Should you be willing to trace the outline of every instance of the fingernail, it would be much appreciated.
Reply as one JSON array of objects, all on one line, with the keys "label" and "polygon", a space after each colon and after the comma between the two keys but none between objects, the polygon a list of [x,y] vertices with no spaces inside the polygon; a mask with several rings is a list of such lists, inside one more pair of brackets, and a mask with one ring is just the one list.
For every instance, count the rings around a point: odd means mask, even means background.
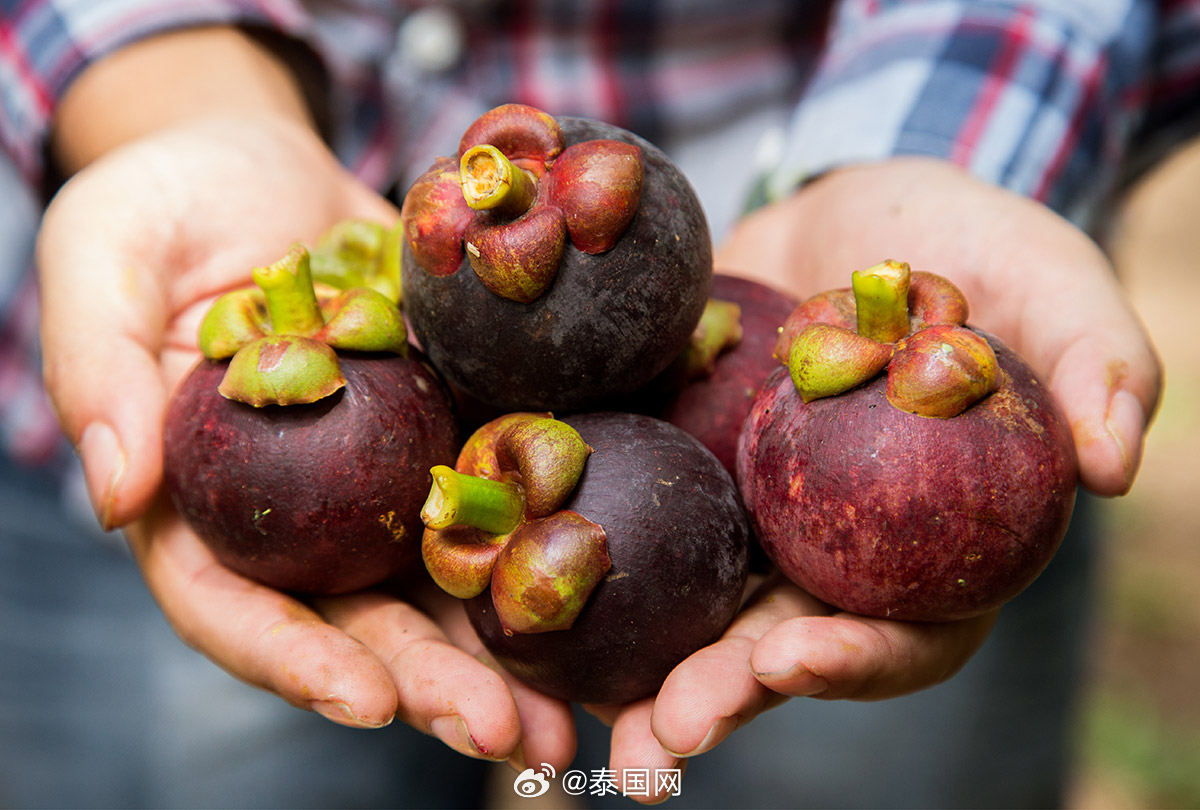
[{"label": "fingernail", "polygon": [[[676,795],[681,795],[682,786],[678,782],[674,785],[656,785],[654,787],[663,791],[645,801],[638,800],[640,804],[647,806],[654,806],[659,805]],[[688,765],[688,759],[676,759],[669,767],[662,770],[678,770],[680,780],[686,772]]]},{"label": "fingernail", "polygon": [[432,734],[452,749],[468,756],[496,761],[503,761],[503,757],[498,758],[481,746],[477,742],[470,733],[465,721],[459,715],[451,714],[436,717],[429,723],[429,729]]},{"label": "fingernail", "polygon": [[794,697],[808,697],[818,695],[826,691],[829,687],[828,682],[823,678],[813,673],[804,665],[798,663],[778,670],[754,670],[753,675],[767,687]]},{"label": "fingernail", "polygon": [[1131,481],[1140,461],[1142,438],[1146,422],[1145,412],[1136,396],[1124,389],[1119,389],[1112,395],[1106,415],[1105,425],[1119,451],[1127,483]]},{"label": "fingernail", "polygon": [[507,759],[509,766],[518,773],[523,772],[526,768],[522,745],[517,746]]},{"label": "fingernail", "polygon": [[385,727],[391,723],[393,718],[389,718],[385,721],[381,722],[368,721],[356,716],[347,704],[339,701],[329,700],[325,701],[315,701],[310,704],[310,709],[336,724],[364,729]]},{"label": "fingernail", "polygon": [[84,475],[90,499],[100,525],[106,531],[112,529],[112,515],[118,489],[125,475],[127,463],[125,454],[112,427],[102,422],[93,422],[86,427],[79,438],[78,451],[82,461]]},{"label": "fingernail", "polygon": [[667,751],[673,756],[683,759],[704,753],[712,749],[723,740],[738,727],[739,721],[735,715],[718,719],[710,728],[703,740],[694,748],[687,752]]}]

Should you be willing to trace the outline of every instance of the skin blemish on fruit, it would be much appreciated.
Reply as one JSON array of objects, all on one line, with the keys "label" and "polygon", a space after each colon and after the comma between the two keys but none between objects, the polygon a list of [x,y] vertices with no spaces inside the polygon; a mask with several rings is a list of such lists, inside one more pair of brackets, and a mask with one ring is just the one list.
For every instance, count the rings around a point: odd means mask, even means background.
[{"label": "skin blemish on fruit", "polygon": [[793,499],[798,499],[802,497],[804,485],[804,476],[802,472],[796,472],[791,478],[788,491],[789,497]]},{"label": "skin blemish on fruit", "polygon": [[292,342],[285,340],[279,340],[279,341],[267,343],[263,345],[258,360],[257,367],[260,372],[270,372],[278,367]]}]

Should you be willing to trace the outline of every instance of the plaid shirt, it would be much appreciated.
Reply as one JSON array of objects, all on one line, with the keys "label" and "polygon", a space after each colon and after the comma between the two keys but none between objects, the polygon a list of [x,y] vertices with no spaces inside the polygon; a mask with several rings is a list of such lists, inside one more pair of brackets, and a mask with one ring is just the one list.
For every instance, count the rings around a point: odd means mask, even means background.
[{"label": "plaid shirt", "polygon": [[[1040,0],[1036,2],[857,0],[637,0],[444,0],[440,3],[373,0],[0,0],[0,141],[27,192],[13,217],[35,221],[37,193],[46,179],[44,142],[57,99],[88,62],[141,37],[185,25],[226,22],[273,28],[311,44],[329,76],[333,146],[348,167],[377,188],[403,188],[435,155],[449,151],[475,115],[501,102],[520,101],[560,114],[584,114],[627,126],[682,157],[724,138],[740,145],[742,160],[726,162],[744,178],[756,174],[758,184],[736,186],[762,203],[786,194],[806,179],[841,164],[915,153],[943,157],[1003,186],[1043,201],[1081,223],[1089,223],[1124,173],[1191,133],[1200,102],[1200,0]],[[36,290],[22,253],[30,239],[7,239],[16,252],[0,261],[0,440],[21,460],[48,458],[57,442],[36,372]],[[717,170],[704,149],[680,165],[699,176]],[[719,175],[711,187],[729,188]]]}]

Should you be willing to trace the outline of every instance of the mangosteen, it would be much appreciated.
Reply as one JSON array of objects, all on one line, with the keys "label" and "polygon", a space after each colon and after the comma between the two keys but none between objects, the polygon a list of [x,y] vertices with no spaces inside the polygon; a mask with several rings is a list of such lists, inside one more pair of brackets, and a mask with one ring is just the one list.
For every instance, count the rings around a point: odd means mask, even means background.
[{"label": "mangosteen", "polygon": [[374,289],[314,287],[307,249],[297,244],[279,263],[252,271],[256,287],[232,291],[216,299],[200,327],[201,360],[170,399],[164,429],[164,479],[176,510],[227,568],[284,591],[331,594],[359,590],[420,567],[421,506],[428,489],[428,468],[455,459],[459,434],[448,392],[441,380],[408,340],[401,313],[393,301]]},{"label": "mangosteen", "polygon": [[431,576],[443,589],[465,601],[470,621],[490,654],[516,677],[544,693],[563,700],[594,704],[625,703],[653,694],[677,663],[718,638],[737,613],[748,574],[748,524],[733,480],[709,450],[682,430],[650,416],[601,411],[558,419],[539,413],[511,413],[481,427],[466,443],[454,469],[437,468],[425,511],[424,559]]},{"label": "mangosteen", "polygon": [[1072,435],[1057,402],[1025,362],[995,336],[967,325],[968,307],[962,292],[943,276],[913,271],[905,262],[888,261],[853,276],[853,288],[818,294],[795,309],[782,330],[776,354],[788,364],[775,370],[755,401],[739,442],[738,479],[756,535],[766,553],[785,575],[818,598],[849,612],[900,620],[937,621],[964,619],[998,608],[1028,586],[1048,564],[1065,534],[1075,499],[1077,471]]},{"label": "mangosteen", "polygon": [[635,391],[659,374],[686,346],[708,299],[713,268],[711,238],[704,212],[689,182],[658,148],[626,130],[590,119],[553,116],[526,105],[508,104],[484,113],[463,135],[456,156],[440,158],[409,188],[403,203],[403,283],[406,312],[417,341],[450,384],[506,412],[518,410],[579,411],[595,407],[609,396]]},{"label": "mangosteen", "polygon": [[736,448],[742,425],[761,386],[779,365],[772,353],[783,324],[796,305],[790,297],[760,282],[719,273],[714,274],[712,293],[690,343],[663,373],[624,404],[626,409],[655,416],[678,426],[700,440],[722,463],[733,478],[736,474]]}]

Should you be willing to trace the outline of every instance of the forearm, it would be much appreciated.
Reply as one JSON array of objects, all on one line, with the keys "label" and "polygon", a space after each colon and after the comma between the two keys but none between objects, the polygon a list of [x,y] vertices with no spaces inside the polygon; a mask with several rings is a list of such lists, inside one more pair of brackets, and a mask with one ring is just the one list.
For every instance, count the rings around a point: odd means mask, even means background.
[{"label": "forearm", "polygon": [[259,41],[233,26],[209,26],[164,32],[129,45],[87,66],[66,91],[51,122],[50,153],[60,173],[69,176],[110,150],[146,134],[202,117],[221,115],[274,116],[316,129],[314,118],[301,83],[289,64]]}]

